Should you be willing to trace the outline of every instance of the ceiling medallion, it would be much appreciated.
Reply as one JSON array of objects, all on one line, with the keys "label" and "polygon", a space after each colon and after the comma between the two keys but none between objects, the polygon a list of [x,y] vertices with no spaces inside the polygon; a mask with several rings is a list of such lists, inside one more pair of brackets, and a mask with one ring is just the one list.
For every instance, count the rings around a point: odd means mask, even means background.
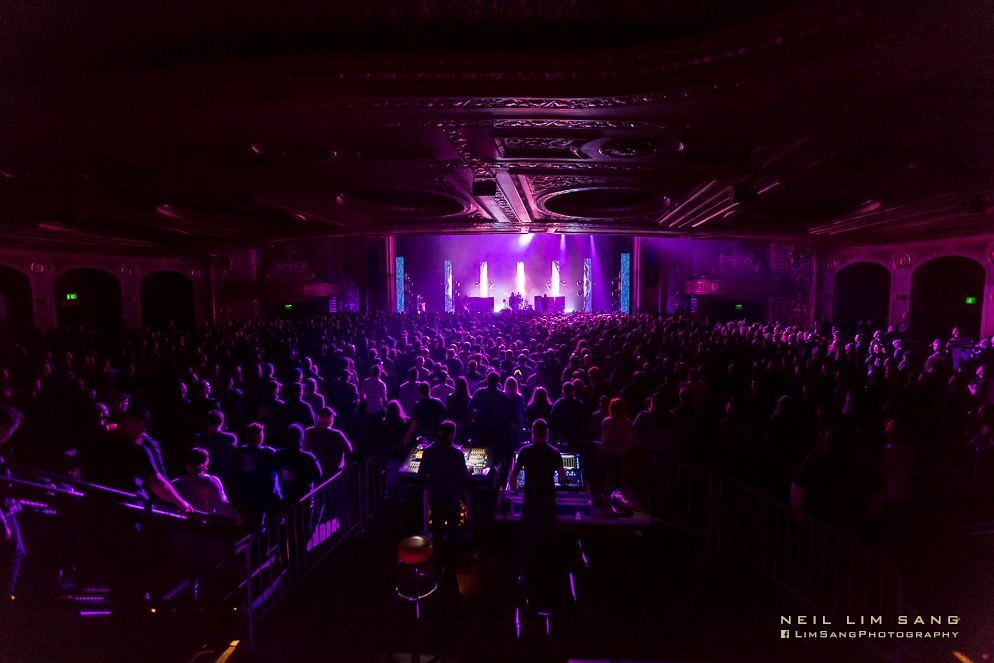
[{"label": "ceiling medallion", "polygon": [[837,270],[839,265],[838,261],[833,259],[827,262],[824,266],[825,271],[829,273],[833,273]]},{"label": "ceiling medallion", "polygon": [[119,270],[121,275],[128,278],[132,277],[136,274],[136,270],[134,266],[130,265],[122,265]]},{"label": "ceiling medallion", "polygon": [[616,187],[589,186],[571,188],[564,191],[554,191],[541,197],[537,202],[543,211],[561,217],[607,219],[641,216],[660,212],[670,206],[670,201],[665,195],[650,189],[630,187]]},{"label": "ceiling medallion", "polygon": [[900,253],[895,256],[892,263],[895,269],[902,270],[906,269],[910,267],[912,263],[912,259],[910,255],[906,253]]},{"label": "ceiling medallion", "polygon": [[50,269],[49,265],[45,262],[41,261],[35,261],[30,264],[30,271],[34,274],[42,276],[48,273]]}]

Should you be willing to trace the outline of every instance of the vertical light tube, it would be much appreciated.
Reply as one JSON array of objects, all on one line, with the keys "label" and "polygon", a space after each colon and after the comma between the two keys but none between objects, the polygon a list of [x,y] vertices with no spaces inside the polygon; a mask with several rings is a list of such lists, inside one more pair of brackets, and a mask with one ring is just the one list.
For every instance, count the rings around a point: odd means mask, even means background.
[{"label": "vertical light tube", "polygon": [[488,265],[486,261],[480,263],[480,270],[479,293],[479,297],[487,297],[488,295],[489,284],[488,277]]},{"label": "vertical light tube", "polygon": [[396,312],[401,313],[405,311],[404,292],[404,257],[400,256],[395,258],[395,286],[396,308]]},{"label": "vertical light tube", "polygon": [[516,292],[524,297],[525,285],[525,262],[518,261],[516,267]]},{"label": "vertical light tube", "polygon": [[592,259],[589,258],[584,259],[583,280],[583,312],[592,312]]},{"label": "vertical light tube", "polygon": [[560,262],[558,261],[553,261],[552,263],[551,282],[552,296],[557,297],[561,296],[561,289]]},{"label": "vertical light tube", "polygon": [[444,308],[445,312],[451,312],[454,310],[453,301],[453,289],[452,262],[449,260],[444,260]]},{"label": "vertical light tube", "polygon": [[630,313],[631,283],[631,253],[621,253],[621,259],[620,282],[620,293],[619,310],[623,313]]}]

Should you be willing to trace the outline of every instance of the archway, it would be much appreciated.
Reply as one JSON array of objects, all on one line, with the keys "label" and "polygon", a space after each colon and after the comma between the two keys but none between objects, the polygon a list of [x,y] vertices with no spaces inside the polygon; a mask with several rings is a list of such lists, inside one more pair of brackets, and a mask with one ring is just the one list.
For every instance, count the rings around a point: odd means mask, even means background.
[{"label": "archway", "polygon": [[10,332],[16,334],[24,333],[33,327],[33,316],[32,293],[30,281],[26,275],[13,268],[0,266],[0,333]]},{"label": "archway", "polygon": [[934,259],[921,265],[913,274],[910,297],[911,329],[914,336],[926,340],[939,337],[947,338],[953,326],[959,328],[961,336],[976,339],[980,334],[985,278],[984,267],[976,261],[965,257],[949,256]]},{"label": "archway", "polygon": [[120,283],[114,275],[101,270],[89,268],[79,268],[66,271],[57,277],[54,284],[57,307],[57,322],[59,327],[65,329],[81,328],[102,332],[113,332],[119,330],[122,324],[122,307]]},{"label": "archway", "polygon": [[171,271],[157,271],[147,275],[141,280],[140,289],[142,326],[160,330],[169,328],[171,322],[177,329],[184,330],[194,329],[196,318],[196,310],[193,281],[184,274]]},{"label": "archway", "polygon": [[870,329],[877,329],[886,326],[888,320],[891,280],[891,276],[887,268],[879,264],[870,262],[858,262],[843,267],[835,276],[833,288],[832,313],[833,323],[851,333],[855,333],[863,322]]}]

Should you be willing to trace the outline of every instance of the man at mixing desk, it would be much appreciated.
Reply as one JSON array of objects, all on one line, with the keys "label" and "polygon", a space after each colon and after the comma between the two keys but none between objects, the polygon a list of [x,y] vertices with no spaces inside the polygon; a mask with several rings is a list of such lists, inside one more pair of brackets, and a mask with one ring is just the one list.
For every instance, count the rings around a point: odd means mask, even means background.
[{"label": "man at mixing desk", "polygon": [[461,488],[470,475],[462,451],[453,446],[457,426],[451,421],[445,421],[438,427],[438,440],[424,450],[417,475],[426,479],[433,532],[438,552],[436,559],[442,580],[454,579],[454,568],[461,507]]},{"label": "man at mixing desk", "polygon": [[567,486],[569,482],[560,452],[548,444],[548,423],[542,419],[538,419],[532,424],[531,443],[523,447],[517,456],[510,473],[512,490],[518,490],[516,478],[520,470],[525,470],[524,494],[521,517],[522,535],[521,579],[526,580],[530,559],[537,553],[544,553],[550,547],[555,513],[556,489],[553,475],[558,474],[560,485]]}]

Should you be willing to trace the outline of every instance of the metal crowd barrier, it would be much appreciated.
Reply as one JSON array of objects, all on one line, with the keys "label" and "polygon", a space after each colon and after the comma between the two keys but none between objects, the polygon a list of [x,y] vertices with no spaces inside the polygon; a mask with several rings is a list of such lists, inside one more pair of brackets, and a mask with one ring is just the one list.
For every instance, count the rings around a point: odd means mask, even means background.
[{"label": "metal crowd barrier", "polygon": [[367,528],[370,519],[382,510],[384,506],[396,498],[397,487],[399,469],[406,456],[404,443],[400,443],[369,456],[364,466],[362,495],[363,511],[363,529]]},{"label": "metal crowd barrier", "polygon": [[265,524],[240,541],[236,549],[243,561],[243,574],[241,584],[245,598],[245,612],[249,641],[254,642],[255,622],[264,616],[296,585],[353,533],[361,529],[363,523],[362,478],[358,464],[352,464],[316,488],[291,507],[267,519]]},{"label": "metal crowd barrier", "polygon": [[575,446],[581,452],[592,491],[604,500],[615,489],[623,487],[642,497],[649,513],[660,523],[706,539],[709,552],[713,552],[716,528],[713,506],[714,481],[711,474],[705,468],[669,459],[653,459],[638,450],[632,450],[624,455],[605,450],[601,444],[591,441],[579,441]]},{"label": "metal crowd barrier", "polygon": [[[721,481],[719,499],[719,550],[735,556],[762,573],[793,596],[805,606],[830,616],[861,615],[884,616],[884,623],[895,624],[897,615],[905,614],[903,576],[892,560],[832,528],[805,517],[798,517],[788,505],[779,502],[756,490],[726,477]],[[901,639],[862,641],[887,660],[897,662],[901,660]]]},{"label": "metal crowd barrier", "polygon": [[717,528],[714,518],[714,482],[711,474],[702,467],[672,460],[657,460],[651,466],[652,478],[645,495],[648,509],[659,522],[679,530],[704,538],[707,543],[709,553],[715,553],[714,546],[717,539]]}]

